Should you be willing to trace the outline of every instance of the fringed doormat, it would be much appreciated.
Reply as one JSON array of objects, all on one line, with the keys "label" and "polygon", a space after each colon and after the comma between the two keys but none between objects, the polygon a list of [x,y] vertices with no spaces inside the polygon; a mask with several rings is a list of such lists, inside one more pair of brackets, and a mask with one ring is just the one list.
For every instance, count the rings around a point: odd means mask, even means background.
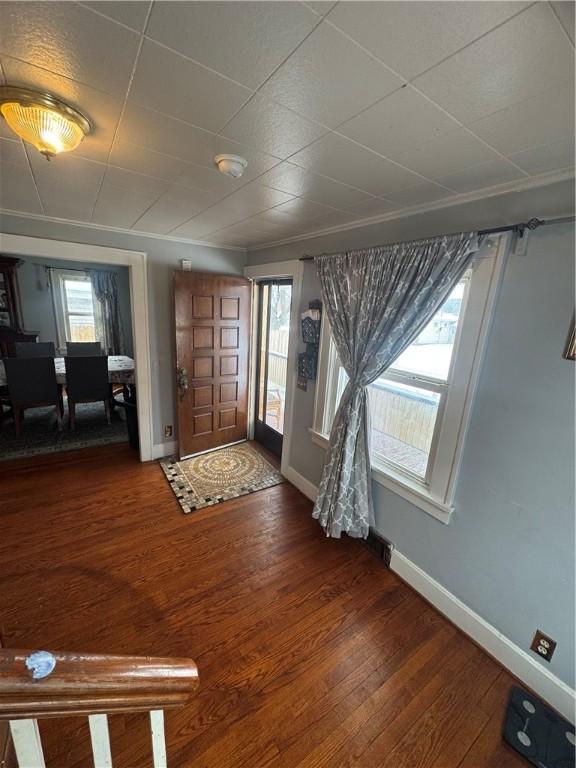
[{"label": "fringed doormat", "polygon": [[282,483],[284,479],[278,470],[260,453],[248,443],[241,443],[196,456],[189,459],[179,460],[175,457],[163,458],[160,463],[171,487],[175,494],[184,513],[188,513]]}]

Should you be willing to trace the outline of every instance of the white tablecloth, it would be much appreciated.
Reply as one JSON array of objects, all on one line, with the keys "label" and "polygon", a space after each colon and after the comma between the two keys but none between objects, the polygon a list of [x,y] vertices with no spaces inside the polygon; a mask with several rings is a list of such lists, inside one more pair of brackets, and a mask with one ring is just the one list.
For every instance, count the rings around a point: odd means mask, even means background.
[{"label": "white tablecloth", "polygon": [[[123,383],[130,384],[134,383],[134,360],[127,356],[108,356],[109,381],[112,383]],[[54,358],[57,382],[66,385],[65,362],[63,356]],[[6,376],[3,362],[0,358],[0,386],[6,386]]]}]

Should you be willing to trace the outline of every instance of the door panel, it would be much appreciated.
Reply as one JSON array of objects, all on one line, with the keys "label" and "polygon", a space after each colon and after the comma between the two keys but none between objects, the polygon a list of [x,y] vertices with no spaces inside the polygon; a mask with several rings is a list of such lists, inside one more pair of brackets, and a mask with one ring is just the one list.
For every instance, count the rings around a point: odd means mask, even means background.
[{"label": "door panel", "polygon": [[250,282],[244,278],[213,274],[177,271],[174,276],[175,313],[176,321],[178,427],[180,458],[247,438],[249,336],[250,332]]}]

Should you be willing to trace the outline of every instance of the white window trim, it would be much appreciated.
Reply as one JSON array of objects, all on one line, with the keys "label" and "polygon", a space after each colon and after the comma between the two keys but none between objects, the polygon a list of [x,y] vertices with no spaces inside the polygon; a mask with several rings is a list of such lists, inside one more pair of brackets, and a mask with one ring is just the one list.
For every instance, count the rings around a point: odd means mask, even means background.
[{"label": "white window trim", "polygon": [[[448,389],[443,410],[438,415],[437,437],[431,452],[432,469],[427,484],[383,461],[372,461],[372,479],[442,522],[449,523],[453,510],[455,488],[471,411],[498,291],[511,241],[510,234],[489,239],[482,249],[476,261],[456,342]],[[328,446],[329,437],[324,428],[330,407],[336,397],[333,371],[335,363],[334,347],[331,343],[329,323],[323,321],[319,352],[319,359],[315,398],[313,427],[309,431],[314,443],[324,448]]]}]

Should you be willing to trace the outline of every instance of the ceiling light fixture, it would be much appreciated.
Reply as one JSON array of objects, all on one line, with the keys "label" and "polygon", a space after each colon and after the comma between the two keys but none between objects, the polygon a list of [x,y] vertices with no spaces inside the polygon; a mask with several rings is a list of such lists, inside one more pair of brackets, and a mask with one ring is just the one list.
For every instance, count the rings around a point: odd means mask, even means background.
[{"label": "ceiling light fixture", "polygon": [[76,148],[91,130],[91,125],[86,117],[70,106],[48,94],[33,91],[23,88],[11,86],[0,86],[0,111],[10,128],[20,137],[34,146],[49,160],[58,153],[71,151]]},{"label": "ceiling light fixture", "polygon": [[229,154],[222,154],[215,156],[214,161],[220,172],[234,178],[238,178],[242,176],[248,164],[246,160],[240,156]]}]

